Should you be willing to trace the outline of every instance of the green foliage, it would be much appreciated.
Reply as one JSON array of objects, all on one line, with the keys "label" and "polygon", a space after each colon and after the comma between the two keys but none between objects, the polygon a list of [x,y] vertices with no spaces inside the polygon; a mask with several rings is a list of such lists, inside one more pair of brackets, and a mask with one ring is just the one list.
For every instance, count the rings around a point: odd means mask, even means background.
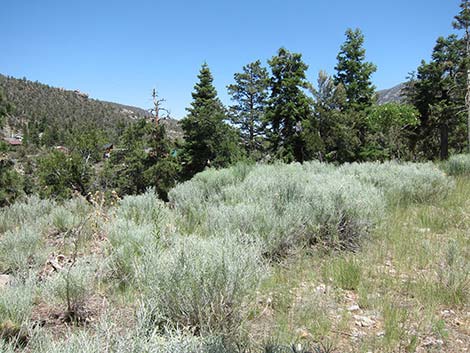
[{"label": "green foliage", "polygon": [[290,52],[284,48],[278,50],[277,55],[272,57],[268,62],[272,70],[271,87],[271,95],[269,101],[269,105],[266,113],[267,135],[271,150],[274,155],[282,160],[287,162],[307,160],[313,158],[307,154],[306,145],[313,141],[310,135],[315,134],[316,126],[313,120],[310,120],[312,115],[311,100],[303,91],[311,87],[306,78],[306,71],[309,67],[302,60],[302,55]]},{"label": "green foliage", "polygon": [[16,199],[23,194],[23,179],[21,175],[15,170],[14,165],[12,161],[8,159],[3,159],[0,155],[0,207],[2,207],[13,204]]},{"label": "green foliage", "polygon": [[339,258],[327,265],[324,270],[324,274],[325,280],[332,279],[334,285],[340,288],[347,290],[357,290],[361,281],[362,275],[362,269],[360,265],[355,259],[351,258]]},{"label": "green foliage", "polygon": [[337,57],[336,74],[334,78],[337,85],[339,84],[343,85],[346,93],[347,102],[344,108],[346,109],[361,110],[372,105],[374,93],[374,87],[371,81],[371,76],[376,70],[376,66],[369,62],[365,62],[364,36],[360,29],[348,29],[346,32],[346,41],[342,44],[341,49]]},{"label": "green foliage", "polygon": [[457,154],[459,155],[454,155],[449,158],[444,164],[444,169],[447,173],[451,175],[456,176],[463,175],[461,176],[470,175],[470,155],[466,154]]},{"label": "green foliage", "polygon": [[143,193],[149,187],[154,187],[162,199],[166,199],[168,190],[175,185],[180,169],[179,160],[171,153],[174,147],[166,135],[165,127],[161,124],[156,126],[143,119],[127,127],[123,133],[120,143],[116,150],[112,151],[110,159],[106,162],[104,170],[101,176],[101,183],[103,188],[107,190],[113,189],[121,195],[126,195]]},{"label": "green foliage", "polygon": [[235,83],[228,86],[228,92],[232,99],[237,104],[230,107],[230,119],[232,123],[239,126],[243,142],[249,156],[259,159],[259,155],[254,152],[261,151],[262,139],[264,132],[264,128],[263,123],[268,101],[269,76],[267,70],[261,66],[261,62],[258,60],[243,67],[243,72],[234,74]]},{"label": "green foliage", "polygon": [[21,336],[25,336],[30,322],[30,318],[37,290],[32,279],[27,279],[23,282],[14,280],[6,288],[2,288],[0,292],[0,350],[2,347],[2,340],[11,341],[15,344],[19,343],[21,339]]},{"label": "green foliage", "polygon": [[[346,113],[341,110],[346,104],[346,93],[342,84],[336,85],[333,79],[324,72],[322,70],[319,74],[317,83],[318,89],[311,89],[315,100],[314,105],[314,115],[315,119],[318,123],[318,134],[322,142],[323,147],[320,149],[318,159],[325,161],[350,162],[355,160],[355,151],[358,150],[360,142],[357,131],[354,127],[353,114]],[[306,148],[310,148],[309,144]],[[311,152],[310,155],[315,155]]]},{"label": "green foliage", "polygon": [[419,153],[428,158],[432,158],[438,156],[442,159],[447,159],[449,152],[449,148],[460,152],[465,142],[465,126],[461,108],[465,101],[465,67],[463,59],[465,55],[464,43],[455,35],[451,35],[446,38],[438,38],[432,54],[432,60],[427,64],[424,60],[418,68],[416,77],[412,77],[407,86],[406,93],[408,100],[418,109],[420,116],[420,124],[416,131],[413,141],[415,153]]},{"label": "green foliage", "polygon": [[405,104],[389,103],[378,106],[372,106],[367,112],[367,123],[370,133],[367,137],[368,144],[366,148],[368,157],[374,159],[398,159],[411,159],[409,148],[410,130],[419,124],[419,112],[411,105]]},{"label": "green foliage", "polygon": [[302,166],[298,164],[286,165],[261,165],[251,169],[241,178],[234,173],[234,169],[219,171],[207,171],[196,176],[193,180],[179,185],[169,193],[170,200],[180,215],[182,226],[190,232],[198,232],[202,234],[217,234],[226,231],[236,234],[238,232],[249,239],[259,239],[262,253],[271,257],[282,256],[290,247],[310,242],[320,241],[341,246],[351,246],[373,224],[383,209],[383,201],[380,191],[369,185],[364,185],[353,178],[338,173],[331,166],[318,163],[306,163]]},{"label": "green foliage", "polygon": [[8,114],[13,110],[13,106],[8,102],[7,102],[3,91],[0,86],[0,128],[2,128],[3,127],[4,119],[7,115]]},{"label": "green foliage", "polygon": [[60,151],[53,150],[39,160],[38,173],[40,188],[40,193],[42,197],[51,197],[59,199],[68,199],[75,191],[83,196],[87,196],[90,190],[91,174],[91,168],[88,160],[76,153],[67,154]]},{"label": "green foliage", "polygon": [[213,78],[208,66],[205,63],[202,67],[198,76],[199,82],[197,82],[192,93],[193,101],[188,109],[189,114],[180,122],[184,132],[183,161],[185,163],[183,171],[183,177],[188,179],[208,166],[221,167],[226,166],[238,160],[240,156],[239,137],[235,130],[223,121],[226,119],[225,110],[220,101],[217,97],[217,93],[213,84]]}]

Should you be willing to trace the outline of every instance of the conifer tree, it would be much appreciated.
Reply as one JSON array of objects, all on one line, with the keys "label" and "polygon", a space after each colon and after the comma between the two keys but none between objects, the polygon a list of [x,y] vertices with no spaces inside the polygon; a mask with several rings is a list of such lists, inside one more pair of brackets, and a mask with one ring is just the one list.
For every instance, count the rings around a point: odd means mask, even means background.
[{"label": "conifer tree", "polygon": [[449,146],[459,148],[463,141],[457,132],[461,121],[460,109],[463,105],[463,92],[462,58],[464,54],[463,42],[455,35],[451,35],[446,38],[440,37],[437,41],[432,54],[432,60],[428,63],[423,61],[418,69],[416,77],[408,83],[407,96],[410,101],[418,110],[420,114],[420,124],[414,142],[415,147],[427,158],[435,158],[438,154],[441,159],[447,159],[449,152]]},{"label": "conifer tree", "polygon": [[470,154],[470,0],[462,0],[460,6],[461,10],[457,16],[455,16],[455,20],[453,23],[453,28],[464,31],[464,35],[463,39],[465,47],[464,65],[466,69],[466,81],[465,104],[467,112],[467,149]]},{"label": "conifer tree", "polygon": [[[271,93],[266,118],[268,125],[267,136],[271,145],[270,148],[276,156],[286,161],[303,161],[310,158],[307,154],[306,147],[307,141],[313,143],[314,138],[311,138],[316,128],[314,122],[309,121],[312,117],[311,100],[303,91],[311,86],[306,78],[306,71],[308,67],[302,60],[301,54],[290,52],[284,48],[280,48],[276,56],[272,57],[268,62],[272,70],[271,87]],[[306,127],[309,128],[304,131],[302,129]]]},{"label": "conifer tree", "polygon": [[263,124],[264,116],[266,111],[268,94],[269,80],[269,75],[267,70],[261,66],[261,62],[258,60],[243,67],[243,72],[234,74],[235,84],[228,85],[228,91],[232,98],[237,104],[230,107],[230,119],[233,124],[239,126],[242,139],[248,154],[253,157],[256,150],[260,150],[260,137],[264,134]]},{"label": "conifer tree", "polygon": [[364,41],[364,36],[360,29],[348,29],[346,32],[346,40],[342,45],[339,53],[337,57],[338,62],[335,68],[337,72],[334,77],[335,85],[342,84],[346,92],[346,96],[347,100],[345,108],[360,111],[372,105],[375,89],[371,81],[371,76],[376,70],[376,66],[369,62],[365,62],[365,55],[366,51],[363,47]]},{"label": "conifer tree", "polygon": [[223,167],[237,160],[239,156],[238,135],[235,130],[225,123],[226,117],[225,110],[217,95],[216,89],[213,85],[213,77],[207,64],[203,64],[198,77],[199,81],[195,85],[192,95],[193,99],[191,107],[187,108],[189,114],[180,122],[184,133],[183,160],[185,164],[183,172],[186,179],[201,171],[207,166]]}]

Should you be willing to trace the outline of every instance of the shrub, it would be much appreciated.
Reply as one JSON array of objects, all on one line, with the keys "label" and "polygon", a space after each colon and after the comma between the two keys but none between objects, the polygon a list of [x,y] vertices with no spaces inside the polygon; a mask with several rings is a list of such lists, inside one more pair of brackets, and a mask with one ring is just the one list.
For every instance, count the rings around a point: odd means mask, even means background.
[{"label": "shrub", "polygon": [[17,273],[28,271],[30,267],[34,268],[41,264],[44,264],[47,256],[47,249],[44,247],[41,234],[34,226],[26,225],[15,231],[11,230],[7,231],[0,240],[0,273],[6,273],[10,272]]},{"label": "shrub", "polygon": [[24,224],[29,223],[34,223],[40,225],[49,221],[47,216],[56,206],[55,202],[48,200],[42,200],[35,196],[31,196],[23,202],[17,202],[9,207],[0,209],[0,233],[19,227]]},{"label": "shrub", "polygon": [[[284,253],[288,248],[309,241],[326,241],[348,246],[368,231],[369,227],[373,225],[384,208],[383,196],[375,187],[361,183],[352,176],[337,174],[332,166],[316,162],[311,164],[271,165],[260,165],[253,169],[236,183],[226,175],[230,170],[223,171],[223,179],[231,181],[227,185],[217,184],[211,179],[217,179],[217,171],[205,172],[197,175],[194,181],[187,182],[175,188],[170,194],[170,199],[180,216],[183,229],[202,234],[216,235],[226,231],[230,233],[240,232],[249,238],[264,240],[265,253],[270,256],[276,256]],[[208,189],[206,185],[216,185],[213,189]],[[206,180],[201,187],[200,180]]]},{"label": "shrub", "polygon": [[470,175],[470,154],[457,154],[459,155],[454,155],[449,158],[444,164],[444,170],[450,175],[456,176],[463,175]]},{"label": "shrub", "polygon": [[[33,279],[28,279],[24,282],[14,281],[0,291],[0,337],[9,341],[12,341],[17,343],[23,339],[26,334],[33,305],[36,294]],[[0,347],[2,347],[0,338]]]},{"label": "shrub", "polygon": [[57,304],[63,305],[67,318],[73,321],[81,321],[87,317],[87,301],[93,293],[95,288],[97,268],[97,261],[93,258],[81,258],[78,262],[74,261],[61,271],[49,278],[43,289],[48,301]]},{"label": "shrub", "polygon": [[386,162],[384,163],[375,162],[371,163],[354,163],[341,166],[337,172],[357,177],[361,182],[375,186],[384,192],[389,202],[404,202],[406,203],[415,202],[419,203],[432,201],[444,197],[454,185],[452,181],[432,163],[408,163]]},{"label": "shrub", "polygon": [[127,196],[121,200],[119,206],[116,211],[116,218],[122,219],[133,222],[138,225],[145,224],[160,224],[164,219],[168,218],[169,214],[164,203],[160,200],[159,200],[154,188],[149,188],[144,194],[136,196]]},{"label": "shrub", "polygon": [[199,335],[215,334],[233,335],[243,319],[243,303],[258,285],[263,269],[256,246],[241,245],[234,239],[227,237],[204,239],[193,236],[176,238],[170,247],[147,251],[137,267],[139,289],[144,293],[143,306],[147,313],[148,328],[172,328],[181,327],[186,328]]}]

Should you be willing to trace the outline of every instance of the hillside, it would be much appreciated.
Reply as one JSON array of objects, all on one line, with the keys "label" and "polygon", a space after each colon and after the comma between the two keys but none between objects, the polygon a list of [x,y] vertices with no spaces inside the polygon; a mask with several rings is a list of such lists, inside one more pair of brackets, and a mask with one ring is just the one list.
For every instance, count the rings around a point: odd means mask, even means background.
[{"label": "hillside", "polygon": [[[112,133],[119,124],[124,124],[137,119],[150,116],[149,112],[141,108],[89,98],[87,94],[77,90],[67,90],[50,86],[37,82],[0,75],[0,87],[3,91],[7,101],[14,105],[14,119],[10,119],[9,123],[17,128],[22,123],[37,120],[43,120],[49,125],[73,126],[77,124],[102,128]],[[175,138],[181,137],[180,128],[175,120],[170,119],[166,122],[169,135]]]},{"label": "hillside", "polygon": [[404,99],[402,95],[403,94],[403,90],[405,86],[405,83],[401,83],[389,89],[386,89],[377,91],[377,104],[382,105],[388,103],[398,103],[403,102]]}]

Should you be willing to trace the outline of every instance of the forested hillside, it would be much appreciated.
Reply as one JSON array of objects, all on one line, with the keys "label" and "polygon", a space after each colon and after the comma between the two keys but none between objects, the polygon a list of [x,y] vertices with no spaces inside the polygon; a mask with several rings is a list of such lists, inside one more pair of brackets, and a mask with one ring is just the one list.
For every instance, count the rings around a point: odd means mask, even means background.
[{"label": "forested hillside", "polygon": [[[97,128],[106,131],[109,141],[114,141],[117,137],[119,129],[131,122],[152,115],[144,109],[111,102],[107,102],[89,98],[87,94],[77,90],[67,90],[50,86],[37,82],[30,81],[25,78],[19,79],[0,74],[0,90],[3,90],[5,98],[14,107],[8,122],[10,127],[19,132],[25,129],[26,122],[31,128],[34,124],[43,125],[45,129],[55,130],[54,137],[54,144],[67,144],[63,131],[85,128]],[[167,123],[170,136],[181,137],[180,130],[174,120]]]}]

